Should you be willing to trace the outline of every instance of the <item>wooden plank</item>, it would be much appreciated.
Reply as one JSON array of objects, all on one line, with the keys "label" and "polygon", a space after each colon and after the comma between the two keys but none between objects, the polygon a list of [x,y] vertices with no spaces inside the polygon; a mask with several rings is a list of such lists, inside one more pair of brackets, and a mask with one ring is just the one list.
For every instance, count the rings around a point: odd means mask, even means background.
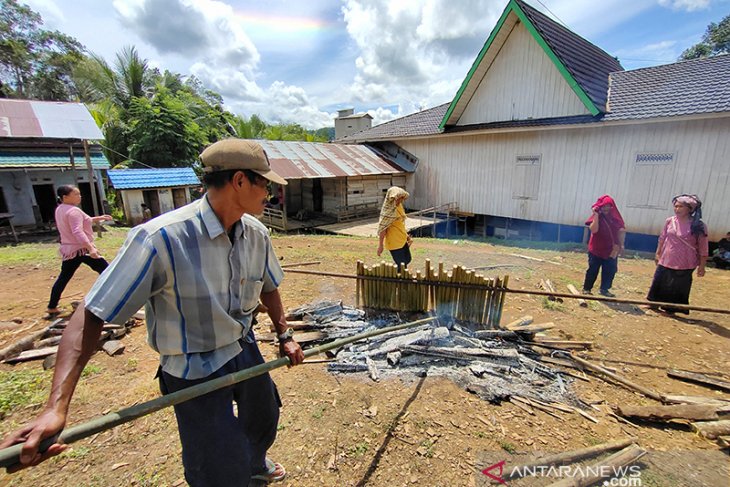
[{"label": "wooden plank", "polygon": [[730,382],[724,381],[704,374],[675,369],[671,369],[666,372],[669,377],[680,379],[686,381],[697,383],[701,385],[715,389],[719,389],[730,392]]},{"label": "wooden plank", "polygon": [[110,340],[105,342],[102,346],[102,350],[104,350],[109,356],[113,356],[124,351],[125,345],[121,341],[115,340]]},{"label": "wooden plank", "polygon": [[551,484],[551,487],[587,487],[608,479],[600,474],[604,472],[617,472],[620,467],[632,464],[645,455],[647,452],[635,444],[633,444],[627,447],[603,460],[598,462],[583,470],[576,476],[564,478],[556,483]]},{"label": "wooden plank", "polygon": [[714,420],[718,419],[717,408],[712,406],[700,405],[668,405],[646,406],[619,405],[616,409],[617,413],[625,417],[631,417],[651,421],[666,421],[676,419],[682,419],[696,421]]},{"label": "wooden plank", "polygon": [[721,421],[700,422],[690,423],[693,431],[697,432],[702,436],[709,439],[715,439],[721,436],[725,436],[730,435],[730,420],[719,420]]},{"label": "wooden plank", "polygon": [[55,354],[58,350],[58,346],[53,346],[40,349],[32,350],[27,350],[22,352],[15,357],[10,358],[4,361],[6,363],[15,363],[33,360],[47,357],[47,356]]},{"label": "wooden plank", "polygon": [[[570,284],[567,285],[567,286],[572,295],[581,295],[575,287],[574,285]],[[588,306],[587,302],[583,299],[578,299],[577,301],[581,307],[586,307]]]}]

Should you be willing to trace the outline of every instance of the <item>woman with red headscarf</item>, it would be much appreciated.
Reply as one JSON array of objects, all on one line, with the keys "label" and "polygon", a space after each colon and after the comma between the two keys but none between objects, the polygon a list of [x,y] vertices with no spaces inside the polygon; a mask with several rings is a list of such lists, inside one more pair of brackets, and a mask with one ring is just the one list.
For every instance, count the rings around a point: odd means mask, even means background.
[{"label": "woman with red headscarf", "polygon": [[610,297],[616,296],[610,292],[617,269],[617,260],[619,253],[623,250],[625,234],[625,225],[620,213],[616,207],[615,201],[608,195],[602,195],[592,207],[592,214],[585,222],[591,232],[588,247],[588,265],[583,286],[583,294],[590,294],[600,271],[601,275],[600,294]]},{"label": "woman with red headscarf", "polygon": [[[697,268],[697,277],[703,277],[705,273],[705,265],[708,254],[708,233],[706,225],[701,220],[701,202],[696,195],[683,194],[674,197],[672,201],[675,215],[667,219],[659,239],[655,260],[657,267],[647,298],[648,300],[681,304],[689,304],[689,296],[691,288],[693,271]],[[671,307],[663,307],[664,311],[670,313],[680,312],[689,315],[689,310],[681,310]]]}]

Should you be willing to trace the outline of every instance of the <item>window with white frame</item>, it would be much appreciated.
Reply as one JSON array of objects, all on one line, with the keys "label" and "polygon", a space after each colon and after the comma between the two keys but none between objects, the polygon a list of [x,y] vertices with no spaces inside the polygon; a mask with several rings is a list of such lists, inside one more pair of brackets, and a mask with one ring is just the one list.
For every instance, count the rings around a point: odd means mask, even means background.
[{"label": "window with white frame", "polygon": [[630,173],[630,188],[628,205],[640,208],[667,208],[668,200],[671,196],[671,186],[674,174],[675,162],[675,152],[640,152],[635,154]]},{"label": "window with white frame", "polygon": [[540,180],[541,164],[541,155],[520,155],[516,157],[516,162],[514,168],[512,184],[512,199],[529,199],[534,200],[538,199],[538,193]]}]

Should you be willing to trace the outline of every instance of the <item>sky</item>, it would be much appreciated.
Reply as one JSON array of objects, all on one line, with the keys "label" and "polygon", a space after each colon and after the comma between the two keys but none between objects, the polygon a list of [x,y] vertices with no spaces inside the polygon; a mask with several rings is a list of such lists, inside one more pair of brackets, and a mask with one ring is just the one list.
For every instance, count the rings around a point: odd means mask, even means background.
[{"label": "sky", "polygon": [[[111,62],[124,46],[134,46],[152,67],[197,77],[208,88],[222,94],[227,109],[245,117],[256,114],[270,123],[295,122],[311,130],[332,125],[338,109],[353,108],[356,113],[369,112],[375,125],[451,101],[507,3],[505,0],[56,0],[21,0],[43,16],[45,29],[56,29],[79,40],[87,49]],[[700,41],[710,22],[717,22],[730,13],[730,0],[526,0],[529,4],[561,21],[565,26],[619,59],[626,70],[675,62],[682,51]]]}]

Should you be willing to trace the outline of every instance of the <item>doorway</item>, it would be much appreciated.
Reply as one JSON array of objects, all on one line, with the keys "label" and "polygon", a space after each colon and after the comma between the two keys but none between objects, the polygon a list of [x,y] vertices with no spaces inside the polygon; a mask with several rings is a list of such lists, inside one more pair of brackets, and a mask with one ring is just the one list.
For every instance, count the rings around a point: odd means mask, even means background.
[{"label": "doorway", "polygon": [[[82,182],[78,184],[78,188],[81,194],[82,199],[81,202],[81,208],[86,214],[91,216],[95,216],[92,197],[91,192],[91,185],[87,182]],[[98,206],[100,215],[104,213],[104,208],[100,193],[99,192],[98,187],[95,186]]]},{"label": "doorway", "polygon": [[53,184],[40,184],[36,185],[33,185],[33,189],[37,208],[36,217],[36,222],[40,224],[45,224],[53,222],[55,219],[55,210],[57,205],[57,201]]},{"label": "doorway", "polygon": [[312,194],[313,200],[313,211],[321,213],[323,209],[323,191],[322,186],[321,179],[314,179],[313,182]]},{"label": "doorway", "polygon": [[187,204],[186,195],[187,188],[172,188],[173,204],[175,209],[179,208]]},{"label": "doorway", "polygon": [[143,198],[145,203],[148,207],[152,213],[153,218],[161,214],[160,208],[158,190],[147,190],[143,192]]}]

